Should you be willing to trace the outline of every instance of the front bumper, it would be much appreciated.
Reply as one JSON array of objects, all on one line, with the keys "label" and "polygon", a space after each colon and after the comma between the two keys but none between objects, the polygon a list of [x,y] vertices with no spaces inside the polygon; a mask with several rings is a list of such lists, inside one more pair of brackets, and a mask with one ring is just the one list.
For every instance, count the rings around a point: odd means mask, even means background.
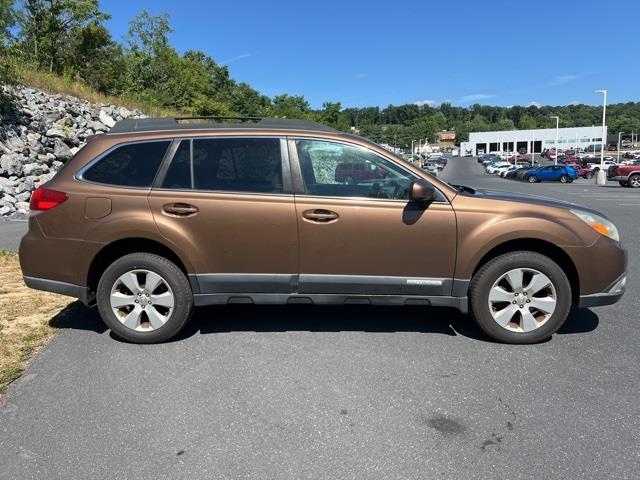
[{"label": "front bumper", "polygon": [[614,304],[622,298],[626,289],[626,278],[627,274],[626,272],[617,279],[606,289],[602,292],[588,295],[581,295],[579,298],[578,307],[594,307]]}]

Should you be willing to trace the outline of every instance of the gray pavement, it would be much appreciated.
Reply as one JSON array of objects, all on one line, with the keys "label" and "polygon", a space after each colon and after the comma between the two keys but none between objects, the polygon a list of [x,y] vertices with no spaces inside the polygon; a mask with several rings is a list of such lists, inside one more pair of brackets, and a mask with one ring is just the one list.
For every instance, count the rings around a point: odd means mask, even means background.
[{"label": "gray pavement", "polygon": [[465,184],[548,195],[600,208],[617,222],[630,253],[629,290],[621,302],[611,307],[575,310],[562,330],[548,342],[531,346],[508,346],[490,342],[466,317],[445,309],[356,307],[262,306],[230,306],[200,309],[181,339],[162,345],[136,346],[112,339],[94,311],[74,304],[52,321],[63,330],[35,359],[23,377],[11,387],[0,415],[0,479],[44,478],[327,479],[401,479],[638,478],[640,463],[639,377],[638,276],[640,222],[637,215],[640,192],[617,187],[599,188],[582,181],[570,185],[518,183],[485,176],[473,159],[452,159],[443,176]]},{"label": "gray pavement", "polygon": [[0,219],[0,249],[11,250],[18,250],[20,239],[27,232],[28,224],[26,220],[6,220]]}]

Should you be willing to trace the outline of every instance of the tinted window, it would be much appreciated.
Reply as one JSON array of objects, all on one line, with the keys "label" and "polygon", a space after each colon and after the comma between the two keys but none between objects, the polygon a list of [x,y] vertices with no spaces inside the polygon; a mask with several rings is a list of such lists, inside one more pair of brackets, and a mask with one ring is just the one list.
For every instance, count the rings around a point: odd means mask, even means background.
[{"label": "tinted window", "polygon": [[163,183],[163,188],[184,188],[200,190],[260,193],[279,193],[283,192],[280,140],[276,138],[236,138],[232,139],[206,139],[182,140]]},{"label": "tinted window", "polygon": [[[409,199],[409,186],[415,177],[392,162],[364,148],[325,141],[309,140],[297,140],[296,144],[301,168],[307,192],[312,195],[351,197],[363,197],[389,199]],[[352,170],[342,169],[345,163],[353,164]]]},{"label": "tinted window", "polygon": [[182,140],[174,155],[170,166],[166,174],[163,184],[163,188],[184,189],[191,189],[193,185],[191,179],[190,148],[191,143],[190,140]]},{"label": "tinted window", "polygon": [[160,141],[156,142],[146,142],[124,145],[113,150],[84,172],[83,178],[88,181],[117,186],[140,187],[150,187],[154,179],[159,166],[170,143],[169,141]]}]

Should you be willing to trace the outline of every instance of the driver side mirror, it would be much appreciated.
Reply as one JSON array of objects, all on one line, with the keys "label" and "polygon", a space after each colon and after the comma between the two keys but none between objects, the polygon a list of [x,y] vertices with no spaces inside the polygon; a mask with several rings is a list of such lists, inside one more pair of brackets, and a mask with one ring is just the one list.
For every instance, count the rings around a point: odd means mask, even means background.
[{"label": "driver side mirror", "polygon": [[435,189],[430,183],[423,179],[418,179],[411,183],[409,199],[415,202],[428,203],[433,201],[435,197]]}]

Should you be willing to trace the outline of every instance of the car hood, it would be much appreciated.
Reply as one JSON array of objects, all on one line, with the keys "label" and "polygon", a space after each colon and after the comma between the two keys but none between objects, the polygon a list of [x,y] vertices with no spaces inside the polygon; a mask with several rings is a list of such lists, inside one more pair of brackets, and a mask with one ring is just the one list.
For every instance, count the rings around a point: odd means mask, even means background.
[{"label": "car hood", "polygon": [[541,205],[567,209],[574,209],[578,208],[582,210],[594,211],[590,209],[581,205],[565,201],[558,200],[547,197],[513,192],[509,192],[485,189],[473,189],[475,193],[464,193],[462,194],[478,198],[483,198],[502,201],[509,201]]}]

